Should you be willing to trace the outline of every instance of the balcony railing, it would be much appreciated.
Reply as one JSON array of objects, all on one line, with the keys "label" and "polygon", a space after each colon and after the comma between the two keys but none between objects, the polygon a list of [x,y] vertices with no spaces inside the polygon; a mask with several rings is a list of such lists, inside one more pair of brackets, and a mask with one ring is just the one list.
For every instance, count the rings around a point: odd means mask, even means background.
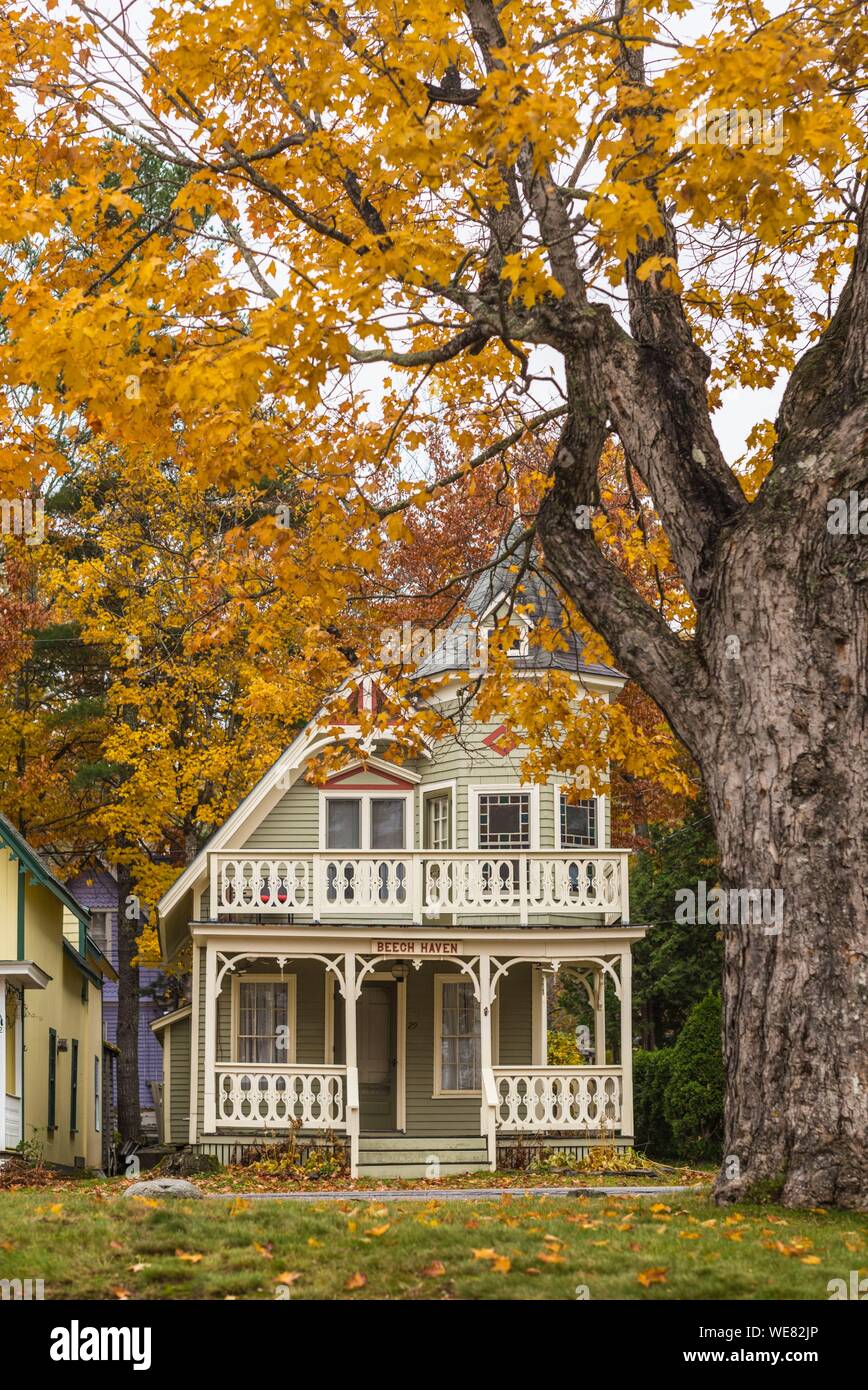
[{"label": "balcony railing", "polygon": [[347,1069],[343,1066],[294,1067],[281,1064],[221,1063],[216,1067],[216,1124],[221,1127],[281,1129],[299,1121],[302,1128],[341,1131],[347,1129]]},{"label": "balcony railing", "polygon": [[584,1131],[594,1133],[620,1131],[622,1118],[622,1070],[620,1066],[580,1067],[497,1067],[492,1068],[493,1094],[489,1087],[489,1098],[496,1130],[507,1132]]},{"label": "balcony railing", "polygon": [[506,855],[477,852],[366,852],[300,851],[268,856],[231,852],[210,854],[210,898],[212,919],[230,915],[292,915],[301,920],[319,921],[322,917],[389,918],[418,923],[444,915],[513,915],[524,925],[531,914],[590,914],[627,920],[629,908],[627,876],[628,850],[586,850],[567,852],[546,851]]}]

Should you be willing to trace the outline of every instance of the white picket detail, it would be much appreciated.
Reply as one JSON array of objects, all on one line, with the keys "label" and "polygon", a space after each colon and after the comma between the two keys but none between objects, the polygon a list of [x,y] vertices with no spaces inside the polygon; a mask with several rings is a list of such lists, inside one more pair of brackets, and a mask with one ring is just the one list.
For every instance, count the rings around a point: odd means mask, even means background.
[{"label": "white picket detail", "polygon": [[621,1126],[622,1073],[620,1067],[531,1067],[523,1068],[493,1067],[495,1090],[495,1115],[497,1128],[502,1131],[525,1132],[566,1131],[618,1131]]},{"label": "white picket detail", "polygon": [[222,856],[218,859],[216,913],[284,913],[309,910],[312,902],[312,863],[309,859],[228,857]]},{"label": "white picket detail", "polygon": [[216,1067],[216,1118],[218,1126],[281,1128],[300,1121],[302,1128],[340,1130],[346,1129],[346,1067],[333,1066],[305,1069],[250,1063],[222,1063]]},{"label": "white picket detail", "polygon": [[212,916],[291,914],[317,921],[322,914],[354,917],[391,916],[414,922],[445,914],[514,915],[524,925],[530,915],[581,913],[621,916],[624,921],[628,912],[627,851],[587,850],[579,854],[540,852],[496,856],[482,853],[412,851],[392,853],[376,852],[341,854],[318,851],[271,857],[224,853],[212,855]]}]

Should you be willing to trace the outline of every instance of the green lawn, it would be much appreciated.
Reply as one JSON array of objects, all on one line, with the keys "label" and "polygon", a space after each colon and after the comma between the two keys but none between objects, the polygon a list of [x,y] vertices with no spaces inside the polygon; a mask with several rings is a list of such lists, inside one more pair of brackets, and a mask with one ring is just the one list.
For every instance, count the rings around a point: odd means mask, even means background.
[{"label": "green lawn", "polygon": [[545,1197],[412,1202],[327,1201],[308,1203],[240,1199],[156,1202],[106,1194],[105,1186],[84,1191],[0,1193],[0,1278],[43,1278],[46,1298],[225,1299],[399,1298],[573,1299],[584,1285],[590,1299],[826,1299],[828,1279],[868,1273],[868,1223],[863,1215],[833,1212],[786,1212],[770,1207],[715,1208],[705,1197],[556,1199]]}]

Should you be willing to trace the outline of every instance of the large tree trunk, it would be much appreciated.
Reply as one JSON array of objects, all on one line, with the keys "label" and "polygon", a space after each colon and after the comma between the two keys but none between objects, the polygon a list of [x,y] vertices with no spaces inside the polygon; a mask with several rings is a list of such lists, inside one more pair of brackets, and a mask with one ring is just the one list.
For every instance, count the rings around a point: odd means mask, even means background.
[{"label": "large tree trunk", "polygon": [[[722,529],[690,654],[695,660],[681,683],[672,681],[674,656],[664,639],[656,651],[639,654],[634,623],[612,624],[609,597],[600,597],[597,617],[619,661],[652,692],[697,760],[707,786],[721,859],[721,885],[729,894],[765,889],[782,911],[763,920],[743,899],[724,929],[724,1048],[727,1081],[724,1162],[715,1190],[721,1202],[769,1194],[789,1205],[868,1207],[868,917],[868,535],[830,531],[828,502],[833,498],[868,497],[868,408],[844,410],[820,390],[809,400],[810,387],[796,375],[782,407],[775,468],[755,504]],[[547,557],[572,596],[589,612],[589,547],[572,522],[574,495],[561,476],[542,514]],[[792,427],[800,394],[799,429]]]},{"label": "large tree trunk", "polygon": [[128,898],[132,892],[133,885],[128,867],[119,863],[117,870],[118,1001],[117,1040],[119,1051],[117,1070],[118,1110],[118,1128],[124,1142],[138,1140],[141,1135],[141,1115],[139,1095],[139,989],[138,968],[131,963],[138,953],[137,936],[142,927],[137,915],[128,919]]},{"label": "large tree trunk", "polygon": [[828,497],[847,496],[861,474],[864,498],[866,415],[859,411],[831,433],[821,453],[782,462],[783,471],[801,466],[802,481],[780,493],[774,486],[720,550],[718,585],[704,623],[703,648],[719,694],[708,729],[695,743],[710,797],[726,889],[765,888],[781,891],[781,924],[730,924],[724,928],[724,1046],[727,1076],[725,1162],[716,1191],[730,1201],[762,1188],[779,1192],[785,1204],[868,1206],[868,1057],[865,1044],[868,1015],[868,596],[868,537],[828,530]]}]

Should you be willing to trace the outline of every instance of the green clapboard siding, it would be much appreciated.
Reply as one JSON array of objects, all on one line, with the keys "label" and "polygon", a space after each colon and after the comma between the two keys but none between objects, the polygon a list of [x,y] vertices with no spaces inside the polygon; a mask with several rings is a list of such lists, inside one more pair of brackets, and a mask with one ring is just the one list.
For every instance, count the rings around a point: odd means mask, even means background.
[{"label": "green clapboard siding", "polygon": [[170,1037],[169,1099],[170,1111],[168,1118],[170,1143],[186,1143],[189,1135],[190,1068],[191,1060],[191,1020],[190,1015],[167,1027]]}]

